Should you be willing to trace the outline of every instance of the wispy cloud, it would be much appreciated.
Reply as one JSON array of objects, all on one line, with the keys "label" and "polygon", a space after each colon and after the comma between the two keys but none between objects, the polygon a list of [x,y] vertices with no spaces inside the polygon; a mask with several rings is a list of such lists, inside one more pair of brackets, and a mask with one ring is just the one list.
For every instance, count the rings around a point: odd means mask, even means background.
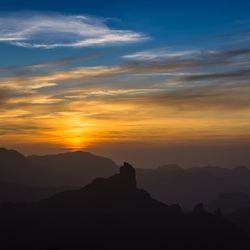
[{"label": "wispy cloud", "polygon": [[144,51],[140,51],[132,54],[124,55],[123,58],[137,61],[152,60],[152,61],[157,60],[161,60],[169,58],[181,57],[181,58],[185,57],[189,57],[189,58],[200,54],[200,51],[198,50],[188,50],[174,51],[168,48],[161,48],[157,49],[148,50]]},{"label": "wispy cloud", "polygon": [[190,66],[195,66],[195,64],[200,64],[204,65],[217,63],[217,64],[229,62],[231,63],[233,62],[228,60],[241,56],[250,56],[250,48],[246,47],[247,48],[239,48],[224,50],[211,50],[207,49],[185,50],[172,50],[164,48],[160,48],[151,50],[140,51],[132,54],[124,55],[123,58],[138,62],[149,62],[153,63],[158,62],[172,63],[177,61],[182,62],[189,62]]},{"label": "wispy cloud", "polygon": [[0,88],[0,106],[4,101],[4,93],[3,89]]},{"label": "wispy cloud", "polygon": [[[209,49],[171,50],[166,48],[140,52],[125,56],[126,60],[119,64],[109,65],[100,65],[60,67],[67,64],[74,63],[77,58],[68,58],[42,64],[27,65],[22,68],[2,68],[4,75],[0,79],[0,99],[1,101],[1,88],[4,94],[0,108],[0,125],[1,141],[6,142],[26,141],[27,136],[31,143],[38,142],[55,143],[63,147],[80,148],[92,143],[139,140],[143,141],[158,142],[182,141],[187,139],[202,140],[225,138],[244,139],[249,140],[250,136],[249,128],[250,124],[250,94],[249,75],[250,50],[247,45],[241,47]],[[16,71],[27,70],[26,74],[17,75]],[[78,60],[88,59],[84,57]]]},{"label": "wispy cloud", "polygon": [[49,71],[58,69],[59,67],[68,65],[87,61],[92,59],[100,55],[100,53],[89,53],[89,54],[78,56],[66,57],[56,60],[48,62],[35,64],[30,65],[18,66],[0,67],[0,73],[14,74],[20,76],[24,75],[22,76],[33,75],[31,74],[35,72],[39,72],[42,70],[49,70]]},{"label": "wispy cloud", "polygon": [[[144,60],[140,57],[135,59],[130,59],[127,63],[111,66],[102,66],[80,67],[64,70],[59,70],[46,73],[25,75],[21,77],[17,76],[0,78],[0,87],[9,91],[11,99],[26,95],[38,93],[49,94],[54,97],[47,103],[55,103],[60,102],[64,99],[106,99],[111,98],[116,100],[129,98],[134,101],[137,97],[141,100],[144,95],[157,95],[161,99],[161,93],[167,101],[171,97],[171,103],[175,103],[173,99],[177,100],[176,105],[178,105],[183,96],[196,101],[196,96],[193,91],[203,86],[207,87],[207,92],[215,88],[220,89],[221,87],[229,89],[237,82],[236,88],[245,84],[249,77],[249,65],[245,62],[249,62],[250,49],[246,48],[237,48],[229,50],[196,50],[180,51],[160,53],[160,48],[155,55],[152,50],[149,52],[145,51],[144,54],[149,53],[155,56]],[[25,66],[23,70],[40,70],[45,68],[73,62],[76,60],[86,60],[85,56],[77,58],[66,58],[55,62]],[[207,95],[202,90],[199,100],[208,99]],[[47,97],[39,97],[39,104],[46,103]],[[138,86],[135,79],[144,78],[143,82]],[[124,78],[122,87],[116,84]],[[160,77],[159,81],[153,82],[155,77]],[[229,94],[225,92],[220,92],[221,96]],[[247,87],[243,93],[250,91]],[[244,103],[237,97],[240,103]],[[162,102],[165,106],[168,102]]]},{"label": "wispy cloud", "polygon": [[248,80],[250,75],[249,67],[245,69],[241,69],[233,71],[224,72],[214,73],[208,73],[188,75],[182,77],[181,76],[179,80],[186,82],[205,81],[209,80],[210,82],[214,80],[216,81],[224,79],[235,80],[233,79],[242,80]]},{"label": "wispy cloud", "polygon": [[0,42],[9,43],[18,46],[34,48],[48,48],[46,49],[62,47],[84,47],[102,45],[119,44],[142,41],[143,40],[148,39],[148,36],[131,30],[125,30],[113,29],[106,24],[104,19],[82,15],[67,15],[54,13],[21,12],[23,13],[18,13],[0,14]]}]

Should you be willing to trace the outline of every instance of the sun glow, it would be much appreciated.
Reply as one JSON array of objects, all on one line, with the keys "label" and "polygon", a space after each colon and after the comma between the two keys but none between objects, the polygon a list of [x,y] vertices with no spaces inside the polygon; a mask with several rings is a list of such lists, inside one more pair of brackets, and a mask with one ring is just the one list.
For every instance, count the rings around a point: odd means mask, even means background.
[{"label": "sun glow", "polygon": [[148,106],[139,103],[113,102],[100,101],[98,102],[77,101],[65,104],[62,109],[57,107],[58,111],[54,110],[53,104],[45,104],[41,104],[26,106],[25,109],[18,109],[7,112],[2,112],[1,117],[0,124],[2,132],[1,137],[1,143],[8,145],[14,144],[20,142],[28,144],[41,144],[54,145],[60,148],[70,150],[80,150],[101,144],[117,142],[123,143],[138,141],[148,143],[178,143],[183,141],[198,140],[204,140],[230,138],[249,138],[249,119],[246,120],[247,113],[236,111],[238,116],[237,122],[227,122],[232,119],[226,114],[221,116],[220,111],[212,111],[204,113],[199,111],[186,111],[182,116],[172,107]]},{"label": "sun glow", "polygon": [[72,113],[73,114],[67,113],[63,113],[59,122],[60,124],[60,129],[56,132],[59,136],[57,143],[62,145],[66,148],[70,150],[80,150],[86,148],[92,143],[96,140],[94,138],[93,135],[93,130],[94,132],[96,126],[94,122],[88,120],[81,116],[81,114],[77,113],[76,114]]},{"label": "sun glow", "polygon": [[93,139],[95,139],[91,137],[91,132],[87,130],[84,129],[84,126],[83,128],[71,129],[64,131],[62,141],[62,145],[63,143],[65,147],[70,150],[80,150],[88,147],[89,145],[93,143]]}]

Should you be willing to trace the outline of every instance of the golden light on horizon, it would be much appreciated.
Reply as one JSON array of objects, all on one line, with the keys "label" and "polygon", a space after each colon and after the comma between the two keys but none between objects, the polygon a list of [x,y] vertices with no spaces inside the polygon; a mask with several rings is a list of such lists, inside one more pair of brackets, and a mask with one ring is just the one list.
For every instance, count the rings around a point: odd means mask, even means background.
[{"label": "golden light on horizon", "polygon": [[10,112],[3,112],[0,117],[1,118],[0,125],[7,131],[1,135],[1,143],[13,144],[17,142],[33,144],[37,144],[41,143],[51,145],[55,145],[68,150],[77,150],[86,149],[99,144],[129,142],[138,141],[142,143],[179,143],[192,140],[203,140],[207,141],[217,139],[231,138],[236,139],[250,138],[250,133],[248,129],[250,125],[250,119],[246,119],[247,111],[235,112],[234,116],[238,116],[236,122],[230,117],[232,112],[228,115],[221,115],[221,112],[216,110],[207,112],[201,111],[176,112],[174,107],[148,106],[144,106],[140,104],[128,102],[129,103],[91,102],[76,101],[64,106],[64,110],[56,111],[48,109],[44,111],[44,104],[34,105],[27,106],[25,109],[14,109]]},{"label": "golden light on horizon", "polygon": [[62,138],[62,143],[64,146],[70,150],[80,150],[86,148],[91,144],[92,144],[94,139],[92,135],[91,134],[92,128],[94,124],[89,121],[83,121],[81,118],[77,117],[74,117],[70,118],[66,118],[66,121],[63,121],[63,127],[65,127],[61,130]]},{"label": "golden light on horizon", "polygon": [[[207,94],[208,89],[197,86],[193,89],[183,87],[181,83],[173,81],[174,84],[152,86],[147,82],[141,87],[136,82],[132,85],[130,79],[125,87],[108,80],[125,72],[128,79],[135,73],[133,68],[116,66],[117,67],[84,67],[41,75],[32,75],[24,79],[19,77],[1,78],[0,82],[17,94],[8,96],[1,105],[0,120],[0,141],[2,145],[28,144],[32,145],[45,144],[69,150],[81,150],[107,143],[131,143],[136,142],[153,144],[182,143],[189,141],[206,141],[230,139],[235,140],[250,140],[250,113],[246,105],[249,101],[249,85],[238,86],[233,89],[229,87],[212,89],[211,93]],[[197,87],[198,95],[194,94]]]}]

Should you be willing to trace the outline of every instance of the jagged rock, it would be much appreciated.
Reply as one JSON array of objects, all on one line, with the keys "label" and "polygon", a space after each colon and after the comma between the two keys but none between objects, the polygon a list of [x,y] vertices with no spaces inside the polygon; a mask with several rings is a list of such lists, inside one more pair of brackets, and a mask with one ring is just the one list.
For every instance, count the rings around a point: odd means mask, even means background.
[{"label": "jagged rock", "polygon": [[121,182],[124,186],[125,187],[129,189],[136,189],[137,186],[136,181],[136,173],[135,169],[129,164],[130,163],[124,162],[124,165],[120,167],[120,180]]},{"label": "jagged rock", "polygon": [[125,162],[123,166],[120,166],[119,173],[107,178],[96,178],[89,184],[81,189],[68,191],[60,193],[41,203],[54,207],[62,209],[65,208],[81,209],[86,210],[92,209],[97,210],[109,210],[111,211],[128,210],[135,209],[133,210],[167,209],[168,206],[154,199],[144,190],[137,188],[136,179],[136,171],[130,164]]}]

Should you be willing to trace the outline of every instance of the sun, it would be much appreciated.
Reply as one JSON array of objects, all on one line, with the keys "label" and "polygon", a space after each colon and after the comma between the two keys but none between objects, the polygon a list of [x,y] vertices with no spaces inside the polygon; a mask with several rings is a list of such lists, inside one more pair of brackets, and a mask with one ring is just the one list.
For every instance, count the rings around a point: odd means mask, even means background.
[{"label": "sun", "polygon": [[96,127],[94,123],[85,119],[83,119],[80,117],[70,117],[70,119],[69,120],[68,118],[63,121],[63,125],[60,132],[61,136],[61,140],[66,148],[74,151],[83,149],[94,143],[96,139],[95,140],[94,132]]},{"label": "sun", "polygon": [[67,137],[66,143],[66,147],[70,149],[70,150],[77,151],[82,149],[87,148],[90,143],[91,142],[87,142],[85,137],[83,136],[72,136],[68,138]]}]

